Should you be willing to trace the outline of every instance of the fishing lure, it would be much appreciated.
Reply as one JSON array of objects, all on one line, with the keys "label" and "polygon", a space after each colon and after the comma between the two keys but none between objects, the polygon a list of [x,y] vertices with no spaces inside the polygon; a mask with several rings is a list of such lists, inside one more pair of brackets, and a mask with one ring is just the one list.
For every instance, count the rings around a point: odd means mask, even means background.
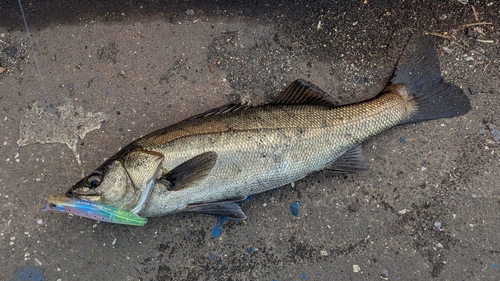
[{"label": "fishing lure", "polygon": [[108,205],[85,200],[57,195],[53,195],[49,197],[44,209],[45,210],[53,210],[68,213],[75,215],[92,219],[99,221],[136,226],[144,226],[147,221],[147,219],[121,209]]}]

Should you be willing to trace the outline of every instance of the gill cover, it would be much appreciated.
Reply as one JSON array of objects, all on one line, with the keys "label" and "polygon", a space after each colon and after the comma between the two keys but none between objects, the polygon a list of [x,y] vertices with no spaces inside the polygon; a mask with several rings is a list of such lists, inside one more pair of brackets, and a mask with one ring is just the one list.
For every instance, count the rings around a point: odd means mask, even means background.
[{"label": "gill cover", "polygon": [[160,170],[160,165],[163,158],[161,154],[154,152],[137,149],[136,150],[128,151],[121,157],[114,157],[106,162],[102,166],[74,185],[65,195],[69,197],[74,197],[85,199],[96,202],[104,203],[130,212],[137,213],[144,207],[150,194]]}]

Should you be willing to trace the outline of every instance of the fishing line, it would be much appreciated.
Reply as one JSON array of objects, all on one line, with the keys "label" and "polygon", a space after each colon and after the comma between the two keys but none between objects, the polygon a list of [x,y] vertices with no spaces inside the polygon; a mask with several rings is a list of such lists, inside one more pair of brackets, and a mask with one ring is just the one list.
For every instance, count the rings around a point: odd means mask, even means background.
[{"label": "fishing line", "polygon": [[[52,131],[55,136],[60,136],[57,130],[55,123],[55,119],[52,107],[50,103],[44,82],[44,78],[42,75],[37,55],[28,26],[21,0],[18,0],[18,2],[23,20],[29,42],[32,52],[36,67],[38,76],[42,87],[42,91],[44,95],[46,105],[50,118],[52,127]],[[63,165],[65,170],[68,184],[71,184],[69,172],[68,167],[63,149],[60,150]]]}]

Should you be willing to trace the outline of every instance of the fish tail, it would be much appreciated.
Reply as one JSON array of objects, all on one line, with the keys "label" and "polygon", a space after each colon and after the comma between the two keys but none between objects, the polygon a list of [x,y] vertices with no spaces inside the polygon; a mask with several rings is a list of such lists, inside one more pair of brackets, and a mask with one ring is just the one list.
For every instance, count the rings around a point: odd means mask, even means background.
[{"label": "fish tail", "polygon": [[392,85],[399,84],[403,84],[405,88],[411,95],[416,107],[409,117],[400,124],[442,118],[449,118],[459,116],[467,113],[471,108],[470,101],[464,92],[456,86],[446,83],[443,79],[441,75],[437,53],[431,41],[426,37],[420,34],[414,34],[411,38],[404,52],[399,60],[397,68],[391,81]]}]

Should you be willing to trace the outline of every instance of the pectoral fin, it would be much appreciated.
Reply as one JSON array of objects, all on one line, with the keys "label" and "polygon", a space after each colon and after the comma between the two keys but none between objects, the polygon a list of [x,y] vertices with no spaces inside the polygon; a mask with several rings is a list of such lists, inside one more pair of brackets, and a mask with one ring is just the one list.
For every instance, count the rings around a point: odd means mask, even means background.
[{"label": "pectoral fin", "polygon": [[238,204],[233,201],[240,201],[245,199],[247,197],[241,196],[243,197],[237,197],[218,202],[205,202],[190,204],[187,206],[186,211],[189,211],[222,216],[240,220],[246,219],[247,217]]},{"label": "pectoral fin", "polygon": [[172,170],[167,173],[158,180],[170,189],[170,191],[174,191],[181,190],[188,187],[196,185],[199,181],[205,178],[210,172],[214,166],[216,162],[217,158],[217,153],[211,151],[201,154],[190,159],[179,165]]},{"label": "pectoral fin", "polygon": [[365,171],[369,169],[368,165],[364,156],[362,153],[361,145],[357,145],[347,151],[327,167],[324,169],[326,170],[343,173],[348,173],[352,172]]}]

